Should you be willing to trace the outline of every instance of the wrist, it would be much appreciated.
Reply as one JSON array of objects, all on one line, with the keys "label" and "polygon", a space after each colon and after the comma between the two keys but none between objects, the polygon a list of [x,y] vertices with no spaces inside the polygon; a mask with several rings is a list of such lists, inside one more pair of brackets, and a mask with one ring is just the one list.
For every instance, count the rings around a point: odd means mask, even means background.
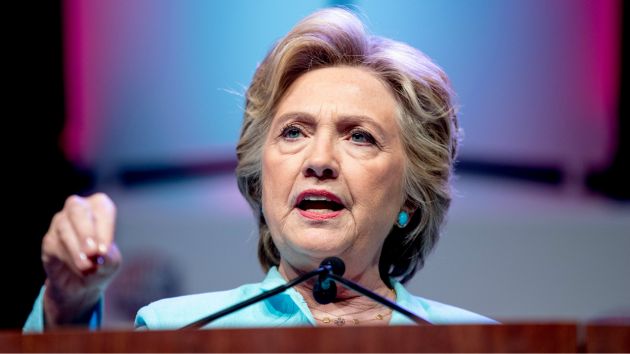
[{"label": "wrist", "polygon": [[91,290],[86,290],[75,292],[62,292],[50,285],[47,279],[43,300],[44,318],[44,324],[46,328],[53,328],[68,325],[87,325],[102,294],[101,289]]}]

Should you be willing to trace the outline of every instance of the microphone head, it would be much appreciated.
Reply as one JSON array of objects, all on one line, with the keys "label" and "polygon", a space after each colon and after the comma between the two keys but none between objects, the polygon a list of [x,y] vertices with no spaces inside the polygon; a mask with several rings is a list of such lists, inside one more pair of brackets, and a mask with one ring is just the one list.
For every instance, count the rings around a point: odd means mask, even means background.
[{"label": "microphone head", "polygon": [[330,267],[331,272],[336,275],[338,276],[342,276],[345,272],[345,263],[340,258],[336,257],[328,257],[321,262],[320,267],[326,267],[326,266]]}]

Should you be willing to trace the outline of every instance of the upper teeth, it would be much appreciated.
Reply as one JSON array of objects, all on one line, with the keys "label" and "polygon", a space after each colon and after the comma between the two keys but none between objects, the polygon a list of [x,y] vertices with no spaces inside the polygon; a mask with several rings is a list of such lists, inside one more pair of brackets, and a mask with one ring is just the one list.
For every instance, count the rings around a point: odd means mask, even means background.
[{"label": "upper teeth", "polygon": [[317,201],[331,201],[330,199],[323,196],[307,196],[302,200]]}]

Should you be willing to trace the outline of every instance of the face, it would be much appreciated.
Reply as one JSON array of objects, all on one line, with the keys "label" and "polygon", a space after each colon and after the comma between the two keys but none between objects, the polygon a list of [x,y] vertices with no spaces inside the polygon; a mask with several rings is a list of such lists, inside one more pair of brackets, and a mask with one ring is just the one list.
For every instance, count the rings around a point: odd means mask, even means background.
[{"label": "face", "polygon": [[334,67],[314,70],[299,77],[290,87],[280,101],[265,143],[262,161],[263,212],[274,241],[281,255],[281,267],[286,263],[295,268],[307,270],[317,266],[322,259],[329,256],[339,256],[346,262],[347,274],[377,267],[383,243],[403,205],[402,184],[405,160],[396,115],[396,101],[387,87],[375,76],[365,69],[345,67]]}]

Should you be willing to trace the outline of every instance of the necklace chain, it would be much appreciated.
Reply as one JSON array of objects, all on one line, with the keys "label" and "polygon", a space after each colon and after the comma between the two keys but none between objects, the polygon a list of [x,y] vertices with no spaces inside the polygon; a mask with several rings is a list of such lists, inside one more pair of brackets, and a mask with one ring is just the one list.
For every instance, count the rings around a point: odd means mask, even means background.
[{"label": "necklace chain", "polygon": [[[327,325],[333,324],[340,327],[345,326],[348,321],[342,317],[334,317],[332,318],[327,316],[322,318],[314,317],[317,320]],[[370,319],[362,320],[363,322],[378,321],[382,321],[390,315],[388,314],[384,315],[378,312],[374,317]],[[349,321],[354,325],[359,325],[362,323],[360,319],[353,318]]]},{"label": "necklace chain", "polygon": [[[376,313],[373,317],[368,319],[360,320],[356,318],[351,318],[348,322],[344,317],[337,315],[318,309],[311,309],[312,312],[313,310],[327,314],[330,316],[318,317],[313,316],[316,320],[326,325],[330,325],[333,324],[339,327],[344,326],[349,322],[355,325],[359,325],[363,322],[377,321],[381,321],[387,318],[393,313],[389,309],[389,313],[384,314],[380,313]],[[366,311],[364,310],[360,310],[352,313],[344,314],[345,317],[363,313]],[[395,292],[392,288],[391,291],[396,298]]]}]

